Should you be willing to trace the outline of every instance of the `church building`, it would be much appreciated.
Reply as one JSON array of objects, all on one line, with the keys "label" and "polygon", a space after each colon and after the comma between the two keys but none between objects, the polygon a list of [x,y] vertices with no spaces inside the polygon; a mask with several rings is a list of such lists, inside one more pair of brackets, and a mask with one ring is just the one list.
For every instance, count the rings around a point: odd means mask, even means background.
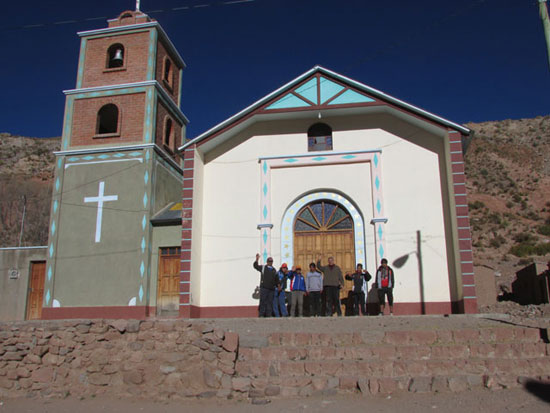
[{"label": "church building", "polygon": [[[139,11],[128,11],[109,21],[107,28],[82,32],[76,87],[67,91],[61,151],[57,152],[43,291],[42,318],[244,317],[257,317],[259,273],[251,266],[258,252],[262,264],[271,255],[277,267],[284,263],[308,268],[309,263],[333,257],[344,273],[352,272],[359,262],[373,275],[384,257],[395,271],[395,315],[477,312],[472,251],[464,175],[463,146],[471,130],[318,65],[197,137],[186,138],[187,117],[181,112],[181,85],[185,63],[159,23]],[[347,281],[340,293],[344,306],[352,283]]]}]

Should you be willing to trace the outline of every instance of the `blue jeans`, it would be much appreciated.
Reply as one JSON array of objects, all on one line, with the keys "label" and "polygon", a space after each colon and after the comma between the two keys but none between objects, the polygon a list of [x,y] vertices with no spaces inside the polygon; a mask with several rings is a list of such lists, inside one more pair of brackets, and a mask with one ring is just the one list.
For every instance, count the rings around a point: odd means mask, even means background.
[{"label": "blue jeans", "polygon": [[288,317],[288,314],[285,302],[285,290],[281,291],[275,290],[273,301],[273,312],[275,317]]}]

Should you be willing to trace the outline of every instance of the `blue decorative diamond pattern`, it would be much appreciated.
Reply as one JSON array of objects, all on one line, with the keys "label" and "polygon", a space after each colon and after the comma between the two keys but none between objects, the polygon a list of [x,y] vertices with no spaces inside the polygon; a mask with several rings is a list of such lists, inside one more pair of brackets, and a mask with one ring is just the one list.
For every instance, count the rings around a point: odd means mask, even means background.
[{"label": "blue decorative diamond pattern", "polygon": [[142,221],[142,230],[145,230],[146,225],[147,221],[146,223],[146,217],[144,214]]},{"label": "blue decorative diamond pattern", "polygon": [[266,243],[268,238],[267,232],[265,229],[263,233],[263,238],[264,244]]},{"label": "blue decorative diamond pattern", "polygon": [[379,250],[380,259],[381,258],[385,257],[384,256],[384,249],[382,245],[380,245]]},{"label": "blue decorative diamond pattern", "polygon": [[110,158],[110,156],[106,154],[101,154],[103,155],[99,155],[98,158],[101,159],[105,159]]},{"label": "blue decorative diamond pattern", "polygon": [[148,198],[146,193],[145,192],[143,199],[143,204],[144,208],[147,206]]},{"label": "blue decorative diamond pattern", "polygon": [[125,156],[125,154],[121,153],[117,153],[112,156],[115,157],[120,158]]},{"label": "blue decorative diamond pattern", "polygon": [[284,162],[291,163],[298,162],[298,160],[293,158],[288,158],[290,159],[285,159]]},{"label": "blue decorative diamond pattern", "polygon": [[52,222],[51,231],[52,235],[54,235],[56,230],[56,228],[55,221]]},{"label": "blue decorative diamond pattern", "polygon": [[91,160],[95,159],[95,157],[90,155],[88,155],[86,156],[81,159],[87,160]]},{"label": "blue decorative diamond pattern", "polygon": [[81,158],[77,157],[71,157],[67,159],[70,160],[68,161],[74,162],[79,160]]},{"label": "blue decorative diamond pattern", "polygon": [[62,160],[63,159],[59,158],[57,164],[58,164],[58,168],[61,168],[62,164]]},{"label": "blue decorative diamond pattern", "polygon": [[133,152],[128,155],[132,156],[140,156],[141,154],[141,152]]},{"label": "blue decorative diamond pattern", "polygon": [[59,190],[60,182],[58,177],[56,180],[55,187],[57,192]]},{"label": "blue decorative diamond pattern", "polygon": [[150,157],[150,152],[148,151],[146,151],[146,161],[148,161]]},{"label": "blue decorative diamond pattern", "polygon": [[268,188],[266,183],[264,183],[263,190],[264,196],[266,196],[268,191]]},{"label": "blue decorative diamond pattern", "polygon": [[379,225],[378,230],[378,234],[379,240],[382,240],[383,232],[382,227],[383,226]]},{"label": "blue decorative diamond pattern", "polygon": [[57,211],[58,206],[58,202],[56,199],[53,204],[53,210],[55,214]]},{"label": "blue decorative diamond pattern", "polygon": [[53,255],[54,250],[53,245],[54,244],[51,244],[49,250],[49,256],[52,257]]},{"label": "blue decorative diamond pattern", "polygon": [[267,250],[265,249],[264,248],[263,257],[264,262],[266,262],[268,257]]},{"label": "blue decorative diamond pattern", "polygon": [[379,214],[381,213],[381,205],[380,200],[377,200],[376,207]]},{"label": "blue decorative diamond pattern", "polygon": [[47,278],[49,282],[50,280],[51,282],[52,274],[51,266],[49,266],[47,274]]},{"label": "blue decorative diamond pattern", "polygon": [[144,181],[146,185],[148,182],[149,176],[148,171],[146,171],[144,177]]},{"label": "blue decorative diamond pattern", "polygon": [[267,211],[267,206],[264,206],[263,213],[264,219],[267,218],[268,210]]},{"label": "blue decorative diamond pattern", "polygon": [[141,261],[140,270],[140,274],[142,278],[144,276],[145,266],[144,268],[144,263],[145,262]]},{"label": "blue decorative diamond pattern", "polygon": [[312,160],[318,162],[320,162],[326,160],[326,158],[324,157],[315,157],[317,158],[313,158]]},{"label": "blue decorative diamond pattern", "polygon": [[49,305],[50,300],[51,296],[50,294],[50,290],[48,289],[45,297],[46,303],[46,305]]},{"label": "blue decorative diamond pattern", "polygon": [[141,247],[142,253],[144,253],[146,245],[144,237],[142,237]]},{"label": "blue decorative diamond pattern", "polygon": [[143,290],[143,286],[140,285],[139,294],[140,303],[143,299],[144,292]]},{"label": "blue decorative diamond pattern", "polygon": [[380,181],[378,177],[378,175],[375,179],[375,185],[377,190],[379,190],[380,185]]},{"label": "blue decorative diamond pattern", "polygon": [[376,153],[374,157],[374,162],[376,168],[378,165],[378,156]]},{"label": "blue decorative diamond pattern", "polygon": [[351,159],[356,158],[356,156],[354,155],[349,154],[351,155],[346,155],[341,158],[344,159]]},{"label": "blue decorative diamond pattern", "polygon": [[268,168],[267,164],[265,161],[263,165],[263,170],[264,174],[267,174]]}]

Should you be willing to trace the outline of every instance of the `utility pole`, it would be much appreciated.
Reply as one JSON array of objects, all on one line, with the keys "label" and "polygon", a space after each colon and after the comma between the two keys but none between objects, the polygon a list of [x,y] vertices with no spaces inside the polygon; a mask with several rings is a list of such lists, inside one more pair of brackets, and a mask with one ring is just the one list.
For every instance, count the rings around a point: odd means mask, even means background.
[{"label": "utility pole", "polygon": [[548,13],[547,4],[547,0],[539,0],[539,14],[542,21],[545,36],[547,47],[547,53],[549,64],[550,69],[550,19]]},{"label": "utility pole", "polygon": [[26,204],[27,200],[26,195],[24,195],[22,196],[23,202],[23,211],[22,218],[20,235],[19,240],[19,247],[21,247],[22,240],[24,229],[25,218],[26,212]]}]

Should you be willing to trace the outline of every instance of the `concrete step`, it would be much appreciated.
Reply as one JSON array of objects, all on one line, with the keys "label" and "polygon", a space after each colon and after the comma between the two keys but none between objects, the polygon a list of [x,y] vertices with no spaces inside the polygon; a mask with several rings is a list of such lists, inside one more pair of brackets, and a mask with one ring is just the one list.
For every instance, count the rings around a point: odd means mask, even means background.
[{"label": "concrete step", "polygon": [[529,359],[550,356],[550,345],[542,342],[513,342],[509,343],[486,343],[414,345],[401,345],[385,344],[381,345],[321,346],[317,345],[305,346],[271,346],[260,348],[239,348],[238,362],[253,361],[319,361],[336,360],[377,361],[406,360],[410,361],[423,360],[456,360],[473,358],[478,359]]},{"label": "concrete step", "polygon": [[350,375],[365,377],[429,376],[438,375],[469,374],[481,375],[490,374],[512,374],[518,376],[536,376],[550,374],[550,357],[541,356],[526,359],[504,358],[466,358],[455,360],[440,359],[420,360],[332,360],[298,361],[255,360],[251,361],[237,361],[235,368],[236,373],[241,377],[262,377],[266,378],[300,376],[321,376],[325,375],[339,377]]},{"label": "concrete step", "polygon": [[[531,379],[526,377],[503,373],[482,375],[458,373],[450,375],[426,375],[383,377],[368,377],[350,374],[339,377],[326,375],[312,376],[303,375],[301,376],[275,377],[268,380],[264,378],[237,378],[235,384],[241,392],[246,393],[252,398],[268,396],[269,397],[277,396],[288,397],[321,395],[326,396],[345,393],[359,393],[375,395],[377,394],[386,395],[398,392],[436,393],[466,391],[480,388],[499,389],[517,387]],[[537,379],[547,379],[547,376],[538,376]]]},{"label": "concrete step", "polygon": [[268,335],[267,344],[271,346],[283,346],[287,345],[306,346],[343,346],[369,344],[380,344],[385,343],[399,345],[409,344],[413,345],[426,344],[424,345],[455,343],[505,343],[509,342],[536,343],[541,342],[541,331],[537,328],[513,327],[498,327],[496,328],[478,328],[447,330],[411,330],[389,331],[379,330],[349,333],[320,333],[298,332],[274,332]]}]

